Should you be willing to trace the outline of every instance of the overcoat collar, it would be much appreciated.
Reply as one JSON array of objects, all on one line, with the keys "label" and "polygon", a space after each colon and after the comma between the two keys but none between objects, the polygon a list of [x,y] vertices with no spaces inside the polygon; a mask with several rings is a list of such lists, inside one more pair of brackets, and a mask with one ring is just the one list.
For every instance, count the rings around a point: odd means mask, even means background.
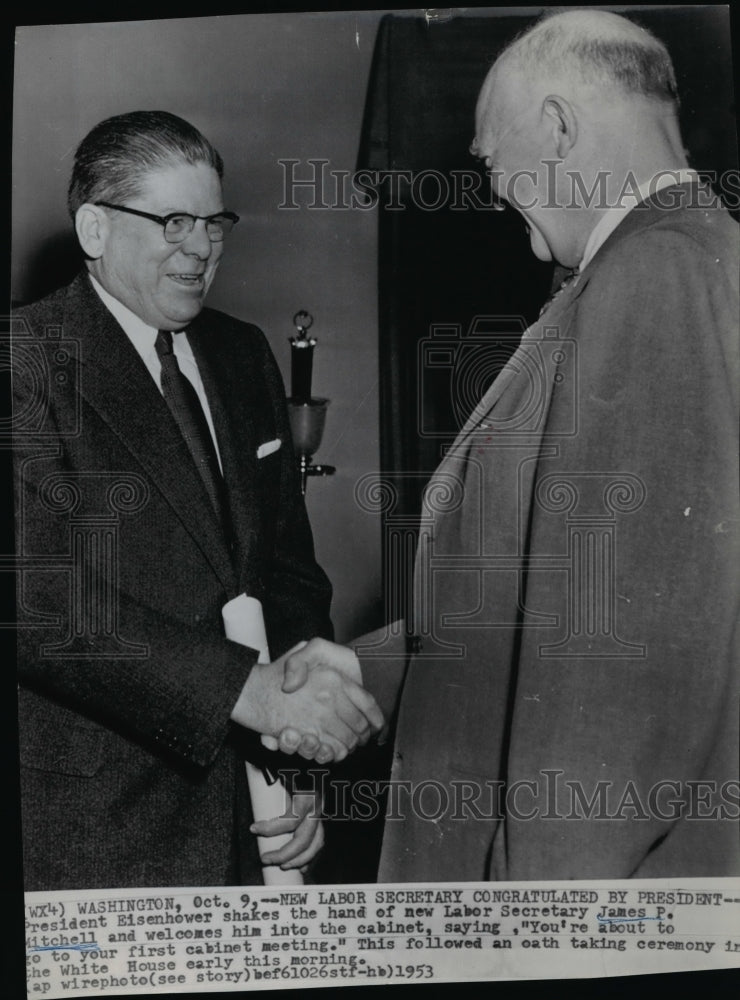
[{"label": "overcoat collar", "polygon": [[[607,251],[623,240],[649,228],[666,217],[666,213],[683,212],[687,204],[697,205],[696,183],[687,183],[666,188],[635,206],[624,218],[604,242],[581,275],[557,297],[549,310],[531,326],[525,335],[534,340],[543,336],[546,328],[557,328],[561,319],[585,290]],[[518,351],[507,363],[474,409],[449,453],[457,452],[470,433],[476,430],[516,380]],[[719,200],[708,192],[707,208],[716,208],[720,206]]]}]

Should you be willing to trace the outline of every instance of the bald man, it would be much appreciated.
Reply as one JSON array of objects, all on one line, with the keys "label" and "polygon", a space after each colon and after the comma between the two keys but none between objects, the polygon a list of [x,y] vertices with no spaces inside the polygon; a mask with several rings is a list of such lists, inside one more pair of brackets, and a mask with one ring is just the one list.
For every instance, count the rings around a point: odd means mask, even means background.
[{"label": "bald man", "polygon": [[[738,528],[738,228],[714,195],[689,168],[678,127],[676,82],[669,55],[660,40],[623,18],[601,11],[574,11],[547,17],[503,52],[485,79],[476,110],[474,152],[486,162],[496,195],[523,216],[536,257],[556,261],[571,273],[476,408],[429,485],[425,499],[426,527],[415,567],[416,637],[403,681],[388,813],[379,876],[381,881],[714,876],[738,874]],[[362,658],[363,679],[388,713],[394,704],[402,659]]]}]

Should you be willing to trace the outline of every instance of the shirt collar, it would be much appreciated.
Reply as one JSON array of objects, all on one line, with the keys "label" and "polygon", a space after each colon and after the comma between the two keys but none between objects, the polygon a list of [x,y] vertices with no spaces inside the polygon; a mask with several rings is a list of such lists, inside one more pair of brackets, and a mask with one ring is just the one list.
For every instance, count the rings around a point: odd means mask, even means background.
[{"label": "shirt collar", "polygon": [[589,235],[578,269],[579,274],[588,265],[602,245],[625,217],[640,203],[664,188],[678,184],[695,183],[700,179],[698,173],[687,168],[678,170],[668,171],[640,185],[628,195],[623,195],[622,204],[607,209]]},{"label": "shirt collar", "polygon": [[103,288],[97,280],[90,274],[90,282],[104,304],[118,322],[141,356],[144,357],[152,350],[158,331],[144,322],[126,306]]},{"label": "shirt collar", "polygon": [[[144,322],[137,315],[100,285],[93,275],[89,274],[91,284],[102,301],[118,322],[145,363],[148,357],[153,354],[155,342],[158,330]],[[173,340],[175,354],[188,360],[193,358],[192,350],[186,336],[176,336],[185,331],[176,331]]]}]

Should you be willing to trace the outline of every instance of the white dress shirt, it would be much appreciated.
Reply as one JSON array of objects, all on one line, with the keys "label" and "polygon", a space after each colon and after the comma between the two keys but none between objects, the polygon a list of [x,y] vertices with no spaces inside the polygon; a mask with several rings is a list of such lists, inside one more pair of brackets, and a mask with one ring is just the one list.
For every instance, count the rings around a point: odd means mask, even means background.
[{"label": "white dress shirt", "polygon": [[592,231],[587,241],[581,261],[578,267],[578,273],[582,272],[606,240],[628,214],[641,202],[650,196],[665,188],[679,184],[699,182],[699,175],[689,168],[669,171],[637,187],[636,192],[623,195],[621,206],[608,208]]},{"label": "white dress shirt", "polygon": [[[127,307],[109,293],[90,275],[91,284],[104,304],[112,314],[124,331],[141,358],[161,394],[161,363],[155,347],[155,342],[158,331],[145,323]],[[223,469],[210,408],[196,361],[185,332],[174,332],[173,337],[173,351],[181,371],[193,386],[203,409],[222,473]]]}]

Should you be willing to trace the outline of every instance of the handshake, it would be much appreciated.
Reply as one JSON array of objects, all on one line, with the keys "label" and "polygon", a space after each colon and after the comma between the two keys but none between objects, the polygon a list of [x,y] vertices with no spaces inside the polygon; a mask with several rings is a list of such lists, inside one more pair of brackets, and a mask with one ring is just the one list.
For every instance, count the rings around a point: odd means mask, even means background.
[{"label": "handshake", "polygon": [[359,745],[366,743],[372,734],[383,730],[385,719],[374,698],[362,686],[362,676],[359,662],[353,650],[315,637],[307,643],[303,642],[272,663],[255,665],[232,713],[234,721],[261,734],[263,744],[269,749],[297,754],[321,764],[342,760]]}]

